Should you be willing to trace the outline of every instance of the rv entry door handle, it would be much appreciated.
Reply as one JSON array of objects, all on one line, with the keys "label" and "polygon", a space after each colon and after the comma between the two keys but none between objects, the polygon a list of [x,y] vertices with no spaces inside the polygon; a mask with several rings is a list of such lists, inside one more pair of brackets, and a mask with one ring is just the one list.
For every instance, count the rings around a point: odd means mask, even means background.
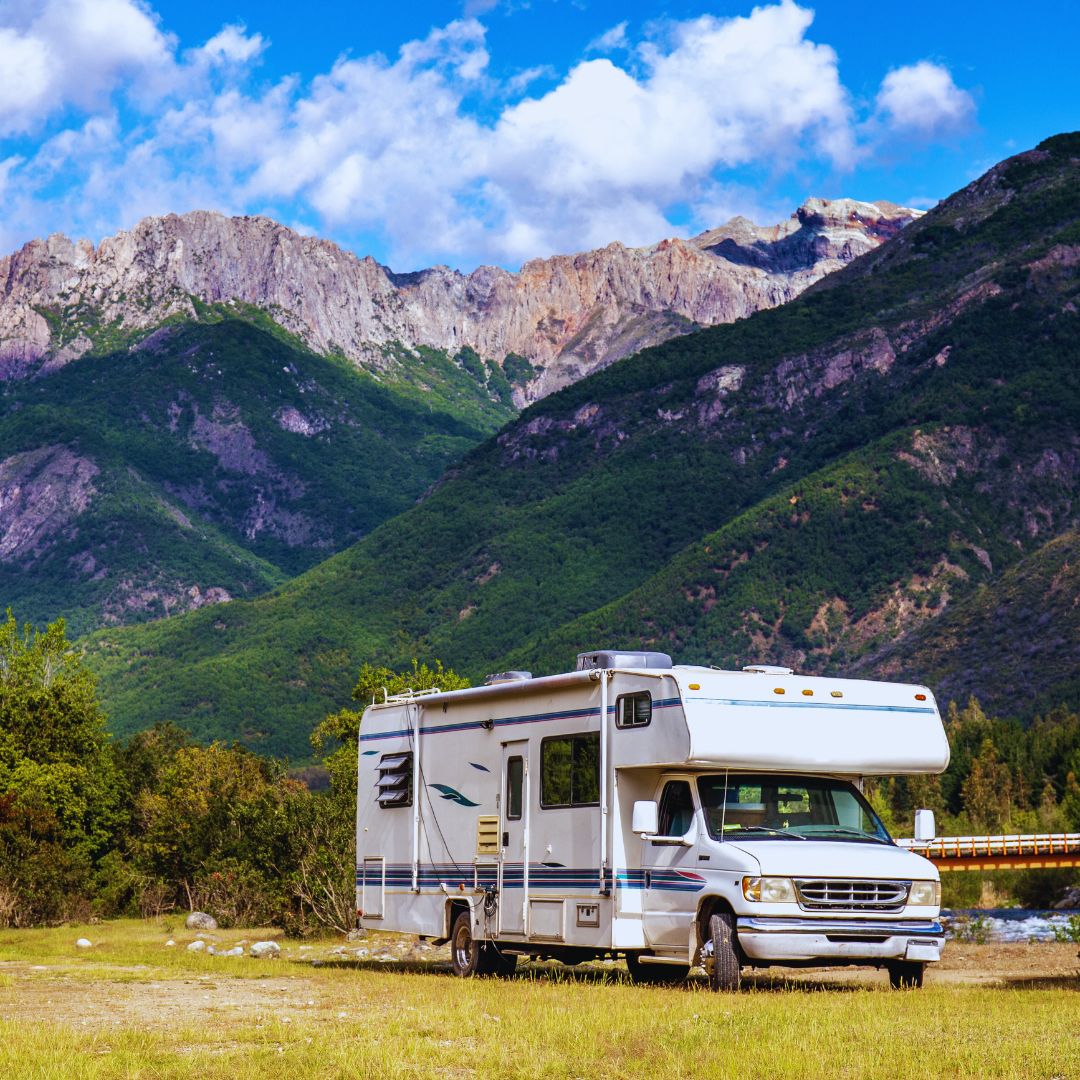
[{"label": "rv entry door handle", "polygon": [[651,870],[646,870],[644,874],[644,880],[645,888],[647,889],[651,888]]},{"label": "rv entry door handle", "polygon": [[505,830],[502,834],[502,848],[509,848],[509,832]]}]

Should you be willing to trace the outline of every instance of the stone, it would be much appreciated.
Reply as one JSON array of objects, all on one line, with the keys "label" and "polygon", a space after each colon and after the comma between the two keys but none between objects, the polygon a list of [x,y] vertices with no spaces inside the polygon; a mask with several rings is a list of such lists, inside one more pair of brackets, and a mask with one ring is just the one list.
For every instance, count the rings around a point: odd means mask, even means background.
[{"label": "stone", "polygon": [[[383,347],[396,343],[456,351],[468,344],[482,357],[500,361],[511,352],[527,359],[536,369],[526,384],[515,389],[515,404],[522,406],[633,353],[695,328],[731,321],[791,299],[814,282],[875,247],[920,214],[885,203],[810,199],[785,222],[761,228],[741,217],[691,239],[667,239],[635,249],[617,242],[593,251],[528,261],[517,273],[486,265],[466,274],[441,266],[401,275],[369,258],[359,258],[330,242],[301,235],[265,217],[229,217],[206,211],[147,218],[95,246],[58,236],[32,241],[0,261],[0,376],[9,380],[68,364],[93,346],[89,336],[76,331],[80,317],[134,331],[154,329],[171,316],[194,317],[193,297],[224,303],[237,301],[256,305],[318,352],[340,351],[360,366],[377,371],[387,365]],[[313,437],[325,421],[293,409],[280,412],[277,423],[302,437]],[[66,321],[69,340],[62,343],[42,309]],[[153,351],[160,330],[137,347]]]},{"label": "stone", "polygon": [[1060,898],[1051,906],[1055,910],[1065,910],[1080,909],[1080,885],[1065,888]]},{"label": "stone", "polygon": [[204,912],[192,912],[187,917],[185,921],[185,925],[187,929],[191,929],[207,931],[218,930],[218,923],[214,917]]},{"label": "stone", "polygon": [[79,938],[75,943],[76,947],[83,948],[91,948],[92,946],[91,941],[85,938]]},{"label": "stone", "polygon": [[206,950],[206,942],[200,939],[196,939],[187,946],[187,951],[198,952]]},{"label": "stone", "polygon": [[275,958],[280,955],[281,949],[277,942],[269,940],[255,942],[251,945],[249,951],[251,956],[258,959],[267,958]]},{"label": "stone", "polygon": [[166,947],[175,947],[176,942],[172,939],[168,939],[165,944]]},{"label": "stone", "polygon": [[244,948],[240,944],[229,949],[218,952],[215,954],[224,957],[239,957],[244,955]]}]

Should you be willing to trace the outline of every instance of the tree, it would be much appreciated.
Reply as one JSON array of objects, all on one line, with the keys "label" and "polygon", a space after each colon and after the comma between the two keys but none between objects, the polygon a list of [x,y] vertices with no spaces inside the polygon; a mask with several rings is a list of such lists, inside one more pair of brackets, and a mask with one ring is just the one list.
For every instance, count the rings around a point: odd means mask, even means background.
[{"label": "tree", "polygon": [[286,777],[282,766],[243,748],[215,743],[208,747],[181,746],[161,770],[154,785],[135,796],[137,831],[130,848],[141,871],[173,887],[176,901],[190,908],[206,907],[224,923],[264,923],[282,916],[287,889],[282,880],[294,868],[296,839],[292,801],[306,797],[302,786]]},{"label": "tree", "polygon": [[[311,735],[314,750],[322,755],[331,780],[329,790],[315,795],[306,806],[296,805],[305,818],[296,824],[303,843],[295,879],[294,892],[304,911],[318,922],[346,933],[355,925],[355,865],[356,783],[361,712],[353,709],[343,709],[324,718]],[[397,672],[385,667],[362,666],[352,694],[353,700],[366,704],[390,694],[433,689],[452,690],[466,688],[470,683],[436,660],[433,668],[413,660],[411,670]]]},{"label": "tree", "polygon": [[84,897],[84,887],[94,865],[114,843],[117,825],[122,821],[122,786],[96,693],[95,681],[67,640],[62,618],[40,631],[27,624],[20,630],[10,609],[0,628],[0,902],[8,921],[19,925],[64,919]]}]

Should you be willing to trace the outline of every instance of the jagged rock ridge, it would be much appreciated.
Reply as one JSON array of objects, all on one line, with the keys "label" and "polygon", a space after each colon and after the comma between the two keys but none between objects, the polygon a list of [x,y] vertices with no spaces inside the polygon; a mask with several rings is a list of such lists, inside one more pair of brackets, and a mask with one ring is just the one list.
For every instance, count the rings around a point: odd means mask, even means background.
[{"label": "jagged rock ridge", "polygon": [[614,243],[593,252],[528,261],[517,274],[486,265],[466,274],[442,266],[398,275],[369,257],[358,258],[328,241],[303,236],[264,217],[231,218],[205,211],[147,219],[96,246],[58,234],[32,242],[0,261],[0,378],[17,377],[54,366],[156,326],[171,315],[196,314],[196,303],[240,301],[260,307],[319,352],[339,351],[365,367],[387,367],[395,344],[456,350],[469,345],[483,357],[500,362],[510,353],[526,358],[537,370],[517,393],[518,405],[536,399],[618,359],[696,327],[732,321],[791,299],[817,280],[881,243],[919,214],[887,203],[810,199],[785,223],[761,229],[742,217],[690,240],[672,239],[641,249]]}]

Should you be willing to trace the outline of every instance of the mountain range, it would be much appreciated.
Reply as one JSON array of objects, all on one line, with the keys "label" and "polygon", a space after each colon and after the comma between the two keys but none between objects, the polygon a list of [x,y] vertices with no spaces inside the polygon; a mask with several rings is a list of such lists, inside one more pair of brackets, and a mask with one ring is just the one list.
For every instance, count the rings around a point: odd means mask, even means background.
[{"label": "mountain range", "polygon": [[[1075,696],[1078,641],[1074,587],[1080,464],[1080,136],[1073,133],[1012,158],[786,303],[732,322],[670,338],[616,362],[599,347],[571,379],[544,375],[572,350],[525,360],[545,368],[519,381],[519,403],[553,389],[457,460],[417,504],[266,595],[90,637],[85,646],[118,732],[172,718],[202,735],[237,737],[270,752],[303,757],[310,725],[345,701],[358,664],[438,658],[474,678],[508,667],[564,671],[578,650],[605,646],[662,648],[682,661],[727,665],[771,661],[813,672],[835,671],[936,680],[951,698],[973,693],[1018,718]],[[726,235],[697,250],[758,249]],[[23,350],[18,365],[50,363]],[[761,269],[741,255],[731,265]]]},{"label": "mountain range", "polygon": [[236,598],[258,596],[353,542],[412,505],[445,469],[515,415],[520,405],[652,342],[782,302],[896,232],[917,213],[884,204],[811,200],[783,224],[761,229],[740,218],[691,241],[671,240],[640,250],[613,244],[603,250],[530,262],[517,274],[486,266],[467,275],[441,267],[404,275],[266,220],[202,213],[152,218],[95,246],[57,235],[27,244],[0,264],[0,592],[21,617],[40,623],[64,614],[75,632],[169,616]]}]

